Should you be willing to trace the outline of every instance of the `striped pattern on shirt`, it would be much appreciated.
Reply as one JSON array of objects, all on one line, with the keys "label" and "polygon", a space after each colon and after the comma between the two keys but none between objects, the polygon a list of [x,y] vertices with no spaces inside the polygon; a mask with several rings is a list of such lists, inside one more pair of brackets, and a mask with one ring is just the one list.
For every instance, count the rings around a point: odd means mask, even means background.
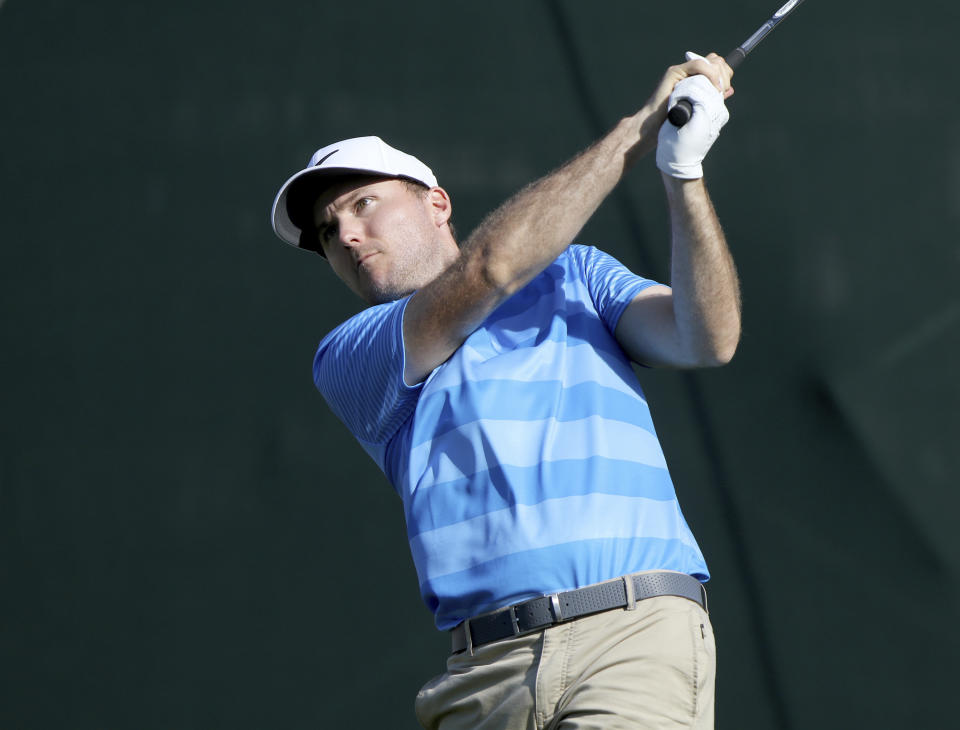
[{"label": "striped pattern on shirt", "polygon": [[656,283],[636,276],[611,257],[592,247],[573,246],[497,310],[423,384],[408,388],[403,382],[402,318],[407,299],[369,308],[337,328],[321,342],[314,363],[314,380],[332,408],[379,465],[403,500],[409,541],[424,598],[441,629],[450,628],[467,617],[539,595],[566,590],[646,569],[678,570],[705,580],[709,577],[703,557],[681,513],[645,398],[628,360],[612,335],[623,310],[639,291]]}]

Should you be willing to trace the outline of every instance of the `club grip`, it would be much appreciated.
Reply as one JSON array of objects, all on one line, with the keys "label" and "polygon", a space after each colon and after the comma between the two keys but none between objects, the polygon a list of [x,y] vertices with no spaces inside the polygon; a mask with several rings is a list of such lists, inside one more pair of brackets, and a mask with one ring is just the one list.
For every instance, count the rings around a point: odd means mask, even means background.
[{"label": "club grip", "polygon": [[[678,128],[684,126],[690,119],[693,113],[693,108],[691,103],[687,98],[682,98],[668,111],[668,118],[671,123]],[[747,54],[739,47],[725,57],[726,63],[733,69],[739,66]]]},{"label": "club grip", "polygon": [[688,122],[692,116],[693,111],[691,102],[686,98],[680,98],[677,102],[669,111],[667,116],[670,122],[675,126],[679,128],[684,126]]}]

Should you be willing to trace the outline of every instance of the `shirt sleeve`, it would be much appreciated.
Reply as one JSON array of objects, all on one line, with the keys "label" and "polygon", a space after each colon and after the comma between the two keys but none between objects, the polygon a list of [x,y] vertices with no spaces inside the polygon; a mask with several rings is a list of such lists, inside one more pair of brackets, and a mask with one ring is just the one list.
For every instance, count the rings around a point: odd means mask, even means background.
[{"label": "shirt sleeve", "polygon": [[620,318],[628,305],[640,291],[660,283],[636,275],[614,257],[592,246],[570,246],[570,252],[581,267],[591,298],[598,313],[610,332],[614,331]]},{"label": "shirt sleeve", "polygon": [[381,468],[385,470],[384,457],[387,444],[414,411],[422,384],[407,386],[403,379],[405,361],[402,322],[408,298],[368,308],[337,327],[320,342],[313,364],[314,383],[337,417],[342,421]]}]

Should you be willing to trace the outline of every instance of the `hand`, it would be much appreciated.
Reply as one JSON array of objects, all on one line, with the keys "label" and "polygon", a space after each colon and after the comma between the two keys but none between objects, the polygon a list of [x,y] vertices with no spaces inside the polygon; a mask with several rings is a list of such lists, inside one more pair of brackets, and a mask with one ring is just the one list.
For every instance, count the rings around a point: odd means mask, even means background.
[{"label": "hand", "polygon": [[734,91],[731,82],[734,72],[722,57],[715,53],[710,53],[705,57],[692,52],[686,52],[686,63],[669,67],[660,83],[648,100],[645,106],[651,111],[665,115],[667,110],[667,101],[677,83],[686,78],[697,75],[706,76],[723,96],[724,100],[733,95]]},{"label": "hand", "polygon": [[[729,116],[723,100],[732,94],[727,73],[733,73],[720,58],[721,63],[709,63],[713,68],[710,79],[706,73],[684,78],[675,85],[669,97],[667,108],[671,107],[681,98],[689,99],[694,108],[693,118],[684,126],[679,128],[668,122],[662,123],[658,136],[657,167],[668,175],[682,179],[696,179],[703,176],[702,162]],[[688,63],[708,61],[694,54],[687,53]]]},{"label": "hand", "polygon": [[640,112],[642,147],[636,154],[637,159],[652,149],[653,142],[666,118],[669,100],[676,85],[683,80],[699,75],[706,77],[717,89],[725,99],[733,95],[734,90],[730,84],[734,72],[717,53],[711,53],[704,57],[688,51],[686,62],[668,68],[661,81]]}]

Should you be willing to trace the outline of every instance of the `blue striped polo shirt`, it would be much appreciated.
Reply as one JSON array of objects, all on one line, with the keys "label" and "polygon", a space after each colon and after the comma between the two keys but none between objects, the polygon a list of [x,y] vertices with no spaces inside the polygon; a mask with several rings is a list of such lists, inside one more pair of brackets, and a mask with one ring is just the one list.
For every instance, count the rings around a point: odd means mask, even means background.
[{"label": "blue striped polo shirt", "polygon": [[681,512],[644,395],[627,357],[611,334],[626,306],[639,291],[656,283],[636,276],[610,256],[592,247],[573,245],[518,293],[500,305],[451,357],[417,386],[405,386],[402,320],[407,299],[370,307],[333,330],[320,344],[314,362],[314,381],[328,403],[383,471],[403,501],[409,543],[425,603],[434,612],[437,628],[450,629],[465,618],[528,598],[587,585],[645,569],[684,571],[704,581],[709,577],[705,561]]}]

